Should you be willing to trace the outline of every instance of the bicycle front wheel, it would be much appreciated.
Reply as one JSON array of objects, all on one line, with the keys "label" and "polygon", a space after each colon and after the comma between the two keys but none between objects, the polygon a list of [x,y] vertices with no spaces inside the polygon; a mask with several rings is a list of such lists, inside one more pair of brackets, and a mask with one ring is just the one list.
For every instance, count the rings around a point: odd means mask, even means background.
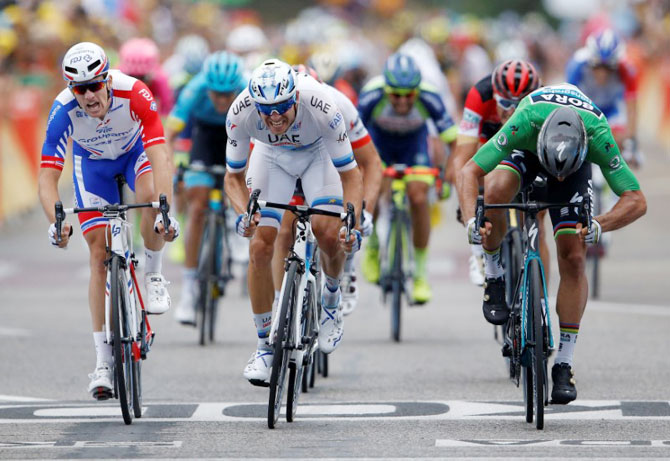
[{"label": "bicycle front wheel", "polygon": [[403,291],[403,283],[404,279],[403,268],[403,250],[402,223],[398,220],[394,220],[391,231],[394,235],[393,240],[394,244],[393,251],[393,260],[391,272],[391,289],[392,293],[391,318],[392,336],[395,341],[399,342],[401,338],[401,314]]},{"label": "bicycle front wheel", "polygon": [[290,348],[291,326],[291,322],[297,297],[299,284],[298,264],[294,261],[290,265],[288,270],[285,275],[287,281],[284,294],[278,314],[279,315],[278,326],[273,339],[274,354],[270,382],[270,386],[268,410],[268,424],[269,428],[273,429],[277,423],[280,413],[284,388],[286,381],[286,373],[288,368],[291,350]]},{"label": "bicycle front wheel", "polygon": [[198,260],[198,277],[199,290],[197,306],[196,322],[199,332],[199,345],[205,345],[206,343],[209,329],[208,324],[211,319],[211,306],[213,294],[213,278],[212,276],[215,272],[216,227],[215,219],[213,215],[208,215],[202,238]]},{"label": "bicycle front wheel", "polygon": [[531,281],[530,285],[529,310],[532,309],[532,326],[532,346],[531,350],[532,354],[533,393],[534,403],[536,429],[541,430],[544,426],[544,415],[546,376],[546,359],[544,351],[545,336],[543,322],[542,306],[543,292],[542,282],[539,264],[537,261],[532,261],[530,265],[530,273]]},{"label": "bicycle front wheel", "polygon": [[113,344],[114,365],[117,396],[119,399],[122,413],[125,424],[131,424],[133,417],[133,385],[132,380],[133,360],[131,346],[132,338],[128,322],[126,300],[127,283],[124,270],[121,263],[121,256],[113,255],[111,261],[111,303],[113,330],[114,335]]}]

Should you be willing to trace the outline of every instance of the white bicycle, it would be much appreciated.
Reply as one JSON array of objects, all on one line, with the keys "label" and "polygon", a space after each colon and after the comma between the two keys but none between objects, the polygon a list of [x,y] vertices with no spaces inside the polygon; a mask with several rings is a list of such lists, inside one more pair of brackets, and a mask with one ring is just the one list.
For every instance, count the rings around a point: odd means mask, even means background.
[{"label": "white bicycle", "polygon": [[[252,191],[247,209],[247,216],[253,216],[260,208],[271,207],[290,211],[295,214],[297,223],[294,241],[285,263],[285,272],[280,293],[280,301],[277,311],[273,316],[269,340],[274,352],[269,388],[268,427],[274,428],[279,418],[286,379],[286,375],[288,370],[288,385],[286,418],[289,423],[294,421],[301,389],[309,380],[313,384],[315,354],[318,348],[319,321],[321,309],[321,287],[317,243],[312,231],[310,215],[322,215],[336,217],[345,223],[347,239],[355,226],[354,206],[348,202],[346,212],[340,213],[313,208],[306,205],[292,205],[273,203],[258,199],[261,190]],[[306,368],[310,379],[303,379]]]},{"label": "white bicycle", "polygon": [[[61,242],[61,228],[67,214],[86,212],[99,212],[109,220],[106,228],[107,274],[105,296],[105,326],[106,342],[112,346],[114,369],[114,392],[113,397],[119,399],[123,417],[125,424],[132,424],[133,415],[139,419],[142,415],[141,360],[146,359],[155,335],[150,325],[139,288],[135,271],[137,261],[132,250],[132,225],[127,219],[127,210],[135,208],[150,208],[159,209],[163,215],[163,222],[169,222],[167,214],[169,209],[165,195],[161,194],[158,202],[139,204],[110,204],[98,207],[76,208],[64,208],[60,200],[55,204],[57,241]],[[100,395],[101,399],[109,398],[113,395]]]}]

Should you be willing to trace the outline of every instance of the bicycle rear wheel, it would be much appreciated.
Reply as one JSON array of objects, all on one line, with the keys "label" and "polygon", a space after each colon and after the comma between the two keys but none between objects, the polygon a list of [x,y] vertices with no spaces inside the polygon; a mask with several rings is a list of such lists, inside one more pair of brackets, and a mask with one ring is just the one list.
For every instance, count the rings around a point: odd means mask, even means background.
[{"label": "bicycle rear wheel", "polygon": [[530,286],[529,309],[532,309],[532,358],[533,392],[536,428],[540,431],[544,426],[544,415],[546,376],[546,360],[544,350],[545,337],[543,323],[542,307],[543,291],[539,263],[536,261],[531,261],[530,266],[530,273],[531,281]]},{"label": "bicycle rear wheel", "polygon": [[209,341],[213,343],[215,339],[216,323],[218,319],[218,307],[220,298],[224,295],[230,266],[230,259],[229,250],[225,242],[225,222],[222,217],[216,216],[215,248],[216,249],[212,275],[212,286],[211,284],[212,295],[208,311],[208,331]]},{"label": "bicycle rear wheel", "polygon": [[133,417],[133,386],[132,379],[133,360],[131,346],[132,340],[127,315],[126,297],[127,283],[124,270],[121,263],[121,256],[113,255],[111,261],[111,303],[113,330],[114,335],[113,346],[115,376],[117,395],[119,399],[122,413],[125,424],[131,424]]},{"label": "bicycle rear wheel", "polygon": [[[142,387],[141,374],[142,366],[141,351],[137,361],[133,361],[132,373],[133,393],[133,407],[134,415],[137,419],[142,417]],[[141,321],[139,330],[140,338],[146,337],[146,328],[145,319],[146,313],[143,311],[139,311],[137,315],[141,315]],[[139,306],[139,301],[137,297],[137,286],[134,286],[136,306]]]},{"label": "bicycle rear wheel", "polygon": [[281,306],[278,312],[279,317],[277,330],[273,339],[274,354],[269,388],[268,421],[269,428],[273,429],[278,421],[289,362],[291,350],[290,348],[291,322],[299,285],[298,262],[292,261],[285,275],[287,279],[284,295],[281,301]]}]

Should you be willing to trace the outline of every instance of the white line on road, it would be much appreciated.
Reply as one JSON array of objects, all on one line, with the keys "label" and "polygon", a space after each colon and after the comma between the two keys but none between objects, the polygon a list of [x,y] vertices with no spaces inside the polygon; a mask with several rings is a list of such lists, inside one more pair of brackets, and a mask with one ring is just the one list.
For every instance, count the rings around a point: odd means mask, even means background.
[{"label": "white line on road", "polygon": [[615,447],[648,448],[652,447],[657,448],[670,448],[670,440],[567,440],[505,439],[453,440],[451,439],[436,439],[435,447],[446,448],[464,448],[481,447],[512,448],[559,447]]},{"label": "white line on road", "polygon": [[21,403],[42,402],[52,402],[52,399],[37,398],[21,396],[5,395],[0,395],[0,402],[17,402]]}]

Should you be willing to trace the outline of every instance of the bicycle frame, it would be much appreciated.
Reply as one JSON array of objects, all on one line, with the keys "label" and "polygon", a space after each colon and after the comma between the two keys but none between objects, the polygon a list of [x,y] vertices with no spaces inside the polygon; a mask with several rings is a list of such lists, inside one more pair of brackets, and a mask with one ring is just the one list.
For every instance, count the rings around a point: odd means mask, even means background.
[{"label": "bicycle frame", "polygon": [[[316,240],[312,231],[311,223],[308,217],[303,218],[298,218],[296,236],[287,263],[291,261],[298,261],[300,267],[300,271],[307,275],[301,278],[297,294],[296,305],[297,309],[293,316],[293,324],[290,330],[292,333],[292,337],[288,339],[289,344],[296,346],[301,344],[302,339],[300,335],[300,326],[302,322],[302,310],[305,294],[306,287],[310,281],[316,290],[317,279],[315,275],[318,269],[312,267],[316,245]],[[312,351],[305,351],[303,348],[293,347],[291,353],[290,361],[296,363],[302,363],[305,354],[309,355]],[[279,322],[279,315],[273,315],[270,336],[270,345],[272,345],[275,337]],[[287,281],[285,277],[282,282],[279,299],[283,299],[286,288]],[[316,310],[316,303],[312,303],[314,318],[318,318],[318,313]],[[318,333],[319,323],[315,322]],[[312,348],[316,347],[314,342]],[[258,204],[263,204],[260,200]]]}]

